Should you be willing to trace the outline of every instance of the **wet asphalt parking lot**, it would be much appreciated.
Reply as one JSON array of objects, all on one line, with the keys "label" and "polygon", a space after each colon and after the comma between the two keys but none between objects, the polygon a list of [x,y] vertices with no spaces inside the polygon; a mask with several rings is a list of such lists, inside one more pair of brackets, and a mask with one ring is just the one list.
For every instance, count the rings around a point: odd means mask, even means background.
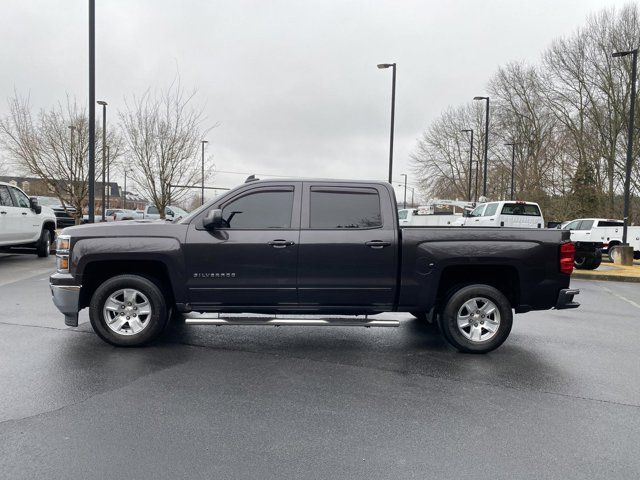
[{"label": "wet asphalt parking lot", "polygon": [[172,325],[159,343],[140,349],[119,349],[103,343],[93,333],[83,310],[79,329],[69,329],[51,302],[47,279],[55,260],[23,255],[0,255],[0,301],[4,314],[0,320],[0,479],[164,478],[217,479],[385,478],[563,479],[640,478],[640,284],[573,280],[572,285],[581,289],[579,310],[534,312],[516,316],[511,337],[497,351],[481,356],[457,354],[435,332],[402,313],[384,316],[401,320],[400,328],[254,327],[216,327]]}]

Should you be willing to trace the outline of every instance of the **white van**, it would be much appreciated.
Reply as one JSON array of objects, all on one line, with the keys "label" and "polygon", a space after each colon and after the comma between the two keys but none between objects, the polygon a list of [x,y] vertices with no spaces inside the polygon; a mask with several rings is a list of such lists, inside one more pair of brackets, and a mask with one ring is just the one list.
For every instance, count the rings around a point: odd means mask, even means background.
[{"label": "white van", "polygon": [[515,227],[516,228],[544,228],[545,223],[539,206],[537,203],[521,201],[497,201],[479,204],[468,216],[464,218],[463,226]]}]

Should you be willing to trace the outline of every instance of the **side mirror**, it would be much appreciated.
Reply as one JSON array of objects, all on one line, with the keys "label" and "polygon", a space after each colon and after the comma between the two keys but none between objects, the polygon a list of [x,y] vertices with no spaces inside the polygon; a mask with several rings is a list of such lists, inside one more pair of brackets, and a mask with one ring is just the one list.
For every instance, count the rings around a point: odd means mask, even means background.
[{"label": "side mirror", "polygon": [[30,203],[30,207],[36,214],[40,214],[42,210],[42,208],[38,203],[38,202],[37,198],[33,197],[32,197],[29,199]]},{"label": "side mirror", "polygon": [[223,225],[222,210],[218,209],[210,209],[206,214],[203,220],[203,227],[208,230],[213,230],[219,228]]}]

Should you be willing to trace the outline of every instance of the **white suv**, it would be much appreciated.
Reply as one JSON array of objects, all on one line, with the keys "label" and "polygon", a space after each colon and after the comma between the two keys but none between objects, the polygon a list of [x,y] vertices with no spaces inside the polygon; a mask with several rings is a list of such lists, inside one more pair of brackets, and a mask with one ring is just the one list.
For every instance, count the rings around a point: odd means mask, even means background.
[{"label": "white suv", "polygon": [[48,207],[39,206],[35,198],[31,199],[20,189],[8,183],[0,182],[0,249],[5,250],[11,247],[20,247],[35,248],[38,256],[43,257],[49,256],[51,245],[55,239],[56,217],[53,210]]}]

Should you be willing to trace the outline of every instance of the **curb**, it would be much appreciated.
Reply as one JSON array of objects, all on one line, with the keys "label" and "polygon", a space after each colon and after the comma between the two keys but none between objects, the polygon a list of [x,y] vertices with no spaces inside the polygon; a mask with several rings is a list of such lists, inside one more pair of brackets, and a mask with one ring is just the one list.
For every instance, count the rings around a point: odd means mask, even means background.
[{"label": "curb", "polygon": [[574,271],[571,276],[573,278],[591,280],[611,281],[640,283],[640,277],[632,276],[617,275],[601,274],[590,274]]}]

